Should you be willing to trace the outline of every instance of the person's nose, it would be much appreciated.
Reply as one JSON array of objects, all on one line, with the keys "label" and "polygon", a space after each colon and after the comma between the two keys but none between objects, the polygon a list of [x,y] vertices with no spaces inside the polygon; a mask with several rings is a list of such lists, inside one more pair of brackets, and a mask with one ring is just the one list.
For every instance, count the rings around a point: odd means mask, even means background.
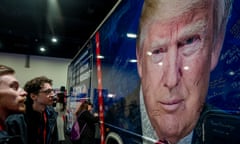
[{"label": "person's nose", "polygon": [[20,88],[20,96],[24,96],[23,97],[27,96],[27,92],[22,88]]},{"label": "person's nose", "polygon": [[54,98],[56,94],[55,93],[54,91],[51,91],[49,94],[50,97]]},{"label": "person's nose", "polygon": [[166,63],[165,63],[163,79],[164,79],[164,86],[170,88],[170,89],[174,87],[178,84],[179,80],[180,75],[181,77],[180,61],[178,56],[177,49],[175,49],[173,50],[168,52],[166,59]]}]

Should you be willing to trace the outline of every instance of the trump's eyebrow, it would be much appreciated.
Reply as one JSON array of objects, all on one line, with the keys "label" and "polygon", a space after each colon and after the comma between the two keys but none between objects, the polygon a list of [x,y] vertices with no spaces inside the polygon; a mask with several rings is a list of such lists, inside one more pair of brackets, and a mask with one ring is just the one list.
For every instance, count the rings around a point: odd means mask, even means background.
[{"label": "trump's eyebrow", "polygon": [[168,40],[167,38],[163,38],[159,37],[155,39],[154,40],[151,44],[150,47],[152,49],[159,47],[165,47],[166,44]]},{"label": "trump's eyebrow", "polygon": [[201,34],[199,35],[206,33],[207,28],[207,24],[206,20],[199,20],[195,22],[191,22],[190,24],[186,25],[182,28],[181,27],[181,31],[180,29],[177,38],[178,36],[178,39],[182,40],[180,39],[184,39],[189,36],[197,34]]},{"label": "trump's eyebrow", "polygon": [[[180,29],[176,32],[178,32],[177,37],[177,41],[185,40],[187,37],[198,34],[201,35],[205,33],[206,33],[207,28],[207,24],[206,20],[200,19],[202,20],[200,20],[193,22],[190,23],[184,26]],[[170,41],[171,37],[155,37],[153,41],[152,41],[150,45],[150,49],[161,48],[167,48],[166,44]]]}]

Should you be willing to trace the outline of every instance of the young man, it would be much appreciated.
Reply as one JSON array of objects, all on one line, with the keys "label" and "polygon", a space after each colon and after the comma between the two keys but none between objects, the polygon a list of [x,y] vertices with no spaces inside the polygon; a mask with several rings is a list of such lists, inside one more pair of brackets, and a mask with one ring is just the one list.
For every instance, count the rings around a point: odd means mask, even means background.
[{"label": "young man", "polygon": [[8,129],[7,128],[5,124],[5,120],[11,115],[17,113],[21,113],[25,112],[25,104],[24,104],[26,97],[27,93],[21,88],[18,81],[15,77],[15,72],[12,68],[2,65],[0,65],[0,144],[14,144],[18,143],[19,144],[23,144],[24,140],[18,135],[9,135],[9,134],[6,130]]},{"label": "young man", "polygon": [[187,0],[183,1],[177,0],[145,0],[140,23],[140,29],[137,47],[138,71],[141,79],[143,99],[150,122],[161,142],[166,143],[176,143],[186,136],[191,134],[196,125],[204,106],[206,94],[207,94],[210,73],[216,66],[224,38],[227,18],[229,10],[229,2],[222,0]]},{"label": "young man", "polygon": [[[40,76],[42,77],[36,77],[29,81],[25,84],[24,88],[28,93],[26,103],[26,113],[23,115],[16,115],[9,118],[8,122],[11,128],[12,127],[18,127],[13,121],[23,116],[26,122],[27,126],[27,140],[28,144],[57,144],[58,142],[58,136],[56,118],[57,120],[57,114],[53,108],[52,106],[53,102],[53,98],[55,94],[52,88],[52,80],[44,76]],[[20,133],[16,131],[15,131],[15,133]]]}]

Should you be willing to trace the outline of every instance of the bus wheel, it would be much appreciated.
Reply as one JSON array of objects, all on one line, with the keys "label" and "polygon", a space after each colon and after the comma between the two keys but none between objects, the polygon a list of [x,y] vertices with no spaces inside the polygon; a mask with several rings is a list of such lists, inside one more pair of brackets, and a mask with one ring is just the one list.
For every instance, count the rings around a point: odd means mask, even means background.
[{"label": "bus wheel", "polygon": [[106,138],[106,144],[123,144],[123,142],[121,138],[117,133],[113,132],[111,132],[111,134],[110,132]]}]

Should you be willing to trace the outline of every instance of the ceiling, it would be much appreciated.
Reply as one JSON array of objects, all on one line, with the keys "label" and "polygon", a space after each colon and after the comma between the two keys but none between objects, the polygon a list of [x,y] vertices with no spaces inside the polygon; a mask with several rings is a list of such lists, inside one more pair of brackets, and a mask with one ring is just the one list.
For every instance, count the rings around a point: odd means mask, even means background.
[{"label": "ceiling", "polygon": [[[1,20],[0,25],[0,52],[42,56],[62,58],[73,58],[75,55],[93,33],[107,15],[118,0],[0,0],[0,16]],[[53,43],[50,39],[54,37],[57,38],[57,42]],[[46,50],[42,52],[38,49],[43,46]]]}]

